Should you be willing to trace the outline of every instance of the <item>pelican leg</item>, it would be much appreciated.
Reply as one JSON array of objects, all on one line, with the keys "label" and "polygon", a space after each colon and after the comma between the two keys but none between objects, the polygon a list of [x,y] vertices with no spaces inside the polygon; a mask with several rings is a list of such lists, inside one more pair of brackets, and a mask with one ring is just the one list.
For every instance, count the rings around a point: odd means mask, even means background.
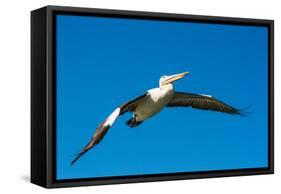
[{"label": "pelican leg", "polygon": [[143,121],[136,121],[136,115],[134,114],[132,118],[127,121],[126,124],[131,128],[135,127],[141,124]]}]

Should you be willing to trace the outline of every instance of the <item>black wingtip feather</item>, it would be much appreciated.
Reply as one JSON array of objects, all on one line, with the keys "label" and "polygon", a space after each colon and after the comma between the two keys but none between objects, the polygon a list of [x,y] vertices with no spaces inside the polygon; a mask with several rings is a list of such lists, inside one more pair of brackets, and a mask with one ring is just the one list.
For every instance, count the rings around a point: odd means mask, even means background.
[{"label": "black wingtip feather", "polygon": [[85,153],[80,152],[82,153],[76,154],[76,155],[75,159],[71,161],[71,166],[75,165],[73,164]]},{"label": "black wingtip feather", "polygon": [[246,111],[252,107],[252,104],[250,104],[246,107],[241,109],[236,110],[239,112],[237,114],[240,116],[245,117],[249,116],[252,112]]},{"label": "black wingtip feather", "polygon": [[87,152],[94,146],[94,143],[92,139],[82,150],[83,151],[79,151],[81,152],[75,155],[76,156],[71,162],[71,166],[73,166],[76,162],[81,157]]}]

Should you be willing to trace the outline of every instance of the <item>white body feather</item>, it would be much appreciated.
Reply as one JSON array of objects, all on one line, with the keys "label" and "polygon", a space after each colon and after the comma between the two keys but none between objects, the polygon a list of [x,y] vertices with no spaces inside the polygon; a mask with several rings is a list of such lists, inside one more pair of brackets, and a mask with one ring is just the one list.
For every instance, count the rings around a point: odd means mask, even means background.
[{"label": "white body feather", "polygon": [[148,95],[141,101],[139,103],[135,111],[136,121],[138,122],[143,121],[151,117],[162,110],[169,102],[173,96],[174,92],[172,84],[169,84],[162,87],[148,90]]}]

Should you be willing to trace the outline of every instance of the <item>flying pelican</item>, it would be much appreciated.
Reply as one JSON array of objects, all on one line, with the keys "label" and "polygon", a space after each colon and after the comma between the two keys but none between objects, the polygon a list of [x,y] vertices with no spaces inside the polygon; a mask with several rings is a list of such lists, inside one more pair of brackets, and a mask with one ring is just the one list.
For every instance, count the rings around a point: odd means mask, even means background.
[{"label": "flying pelican", "polygon": [[188,72],[167,76],[165,75],[160,78],[159,83],[159,87],[148,90],[145,94],[138,97],[118,107],[98,126],[89,143],[79,152],[71,163],[73,165],[79,158],[96,145],[101,141],[109,129],[120,115],[129,112],[134,112],[133,116],[126,123],[130,128],[136,127],[142,123],[142,122],[158,113],[165,107],[190,107],[198,109],[216,111],[229,114],[236,115],[242,115],[242,113],[237,109],[223,102],[216,99],[209,95],[196,94],[180,92],[175,92],[173,86],[173,82],[182,78],[186,76]]}]

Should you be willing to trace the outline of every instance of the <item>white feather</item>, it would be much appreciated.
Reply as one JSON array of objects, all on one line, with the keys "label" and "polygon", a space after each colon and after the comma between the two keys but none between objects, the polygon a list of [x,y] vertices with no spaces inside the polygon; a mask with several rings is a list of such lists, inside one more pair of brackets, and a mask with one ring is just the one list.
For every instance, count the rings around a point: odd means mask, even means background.
[{"label": "white feather", "polygon": [[199,95],[207,97],[212,98],[212,96],[211,95],[201,94]]},{"label": "white feather", "polygon": [[136,121],[143,121],[151,117],[162,110],[168,103],[173,96],[174,92],[173,88],[171,84],[167,84],[169,85],[162,86],[161,88],[155,88],[147,91],[149,93],[145,99],[145,100],[140,101],[135,111],[136,116],[137,114]]},{"label": "white feather", "polygon": [[120,113],[120,108],[116,108],[110,115],[106,120],[107,121],[103,124],[106,125],[112,126],[112,125],[118,117]]}]

